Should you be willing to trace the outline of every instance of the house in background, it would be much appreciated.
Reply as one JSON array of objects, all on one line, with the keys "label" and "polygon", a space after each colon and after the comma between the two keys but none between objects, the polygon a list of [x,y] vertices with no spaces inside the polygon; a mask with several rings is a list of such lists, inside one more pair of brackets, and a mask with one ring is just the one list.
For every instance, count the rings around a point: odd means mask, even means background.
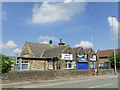
[{"label": "house in background", "polygon": [[[17,63],[15,65],[15,70],[20,70],[18,69],[27,70],[58,70],[71,69],[73,69],[71,70],[76,69],[76,58],[75,53],[71,46],[69,45],[64,45],[66,44],[62,42],[62,40],[59,41],[61,42],[57,45],[53,45],[51,39],[49,43],[50,44],[45,44],[29,42],[26,42],[21,53],[20,57],[18,57]],[[20,65],[19,63],[20,60]]]},{"label": "house in background", "polygon": [[[98,54],[99,62],[99,69],[104,69],[111,68],[109,58],[108,58],[114,51],[114,49],[109,49],[111,50],[98,50]],[[115,49],[115,52],[118,53],[118,50],[120,50],[120,49],[119,49]]]}]

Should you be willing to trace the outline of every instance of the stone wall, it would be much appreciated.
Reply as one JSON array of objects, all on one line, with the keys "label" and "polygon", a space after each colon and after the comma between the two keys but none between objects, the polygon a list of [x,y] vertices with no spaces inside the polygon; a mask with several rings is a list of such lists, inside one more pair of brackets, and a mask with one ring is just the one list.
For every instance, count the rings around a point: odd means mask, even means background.
[{"label": "stone wall", "polygon": [[47,70],[41,71],[34,70],[30,71],[11,71],[2,75],[2,79],[3,83],[8,83],[13,82],[11,83],[18,82],[32,81],[47,80],[59,79],[66,78],[77,78],[82,77],[89,76],[93,75],[91,73],[91,71],[87,70]]},{"label": "stone wall", "polygon": [[98,75],[107,75],[114,74],[114,69],[99,69],[98,71]]},{"label": "stone wall", "polygon": [[34,56],[30,48],[26,42],[21,53],[20,57],[34,57]]},{"label": "stone wall", "polygon": [[117,73],[120,73],[120,70],[117,70]]},{"label": "stone wall", "polygon": [[29,65],[30,63],[29,70],[45,70],[45,60],[29,60]]}]

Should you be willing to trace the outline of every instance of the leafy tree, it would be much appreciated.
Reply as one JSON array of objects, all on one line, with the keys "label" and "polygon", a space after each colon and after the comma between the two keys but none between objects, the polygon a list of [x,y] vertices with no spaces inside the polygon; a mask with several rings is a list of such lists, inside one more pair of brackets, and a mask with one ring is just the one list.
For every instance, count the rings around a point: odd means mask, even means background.
[{"label": "leafy tree", "polygon": [[0,54],[0,72],[5,73],[6,73],[12,69],[10,68],[13,68],[12,64],[15,62],[11,62],[13,61],[6,56],[2,54]]},{"label": "leafy tree", "polygon": [[[116,54],[116,68],[119,69],[120,69],[120,52]],[[114,68],[114,64],[115,66],[114,61],[114,52],[108,57],[110,61],[110,63],[112,68]]]}]

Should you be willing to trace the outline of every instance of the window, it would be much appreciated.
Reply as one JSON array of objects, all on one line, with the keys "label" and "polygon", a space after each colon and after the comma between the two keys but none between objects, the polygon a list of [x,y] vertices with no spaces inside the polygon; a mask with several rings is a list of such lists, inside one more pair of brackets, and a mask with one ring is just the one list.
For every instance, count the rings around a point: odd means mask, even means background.
[{"label": "window", "polygon": [[66,69],[73,69],[72,61],[66,61],[65,66]]},{"label": "window", "polygon": [[53,69],[53,61],[51,59],[49,62],[49,69]]},{"label": "window", "polygon": [[20,70],[20,68],[19,64],[14,64],[14,70]]},{"label": "window", "polygon": [[[22,61],[21,66],[22,70],[29,70],[29,62],[27,61]],[[14,70],[20,70],[20,65],[18,60],[16,64],[14,64],[15,69],[14,67]]]},{"label": "window", "polygon": [[95,62],[90,62],[90,67],[91,69],[95,68]]},{"label": "window", "polygon": [[104,68],[104,64],[102,63],[99,64],[99,69],[103,69]]},{"label": "window", "polygon": [[28,64],[22,64],[22,70],[28,70]]}]

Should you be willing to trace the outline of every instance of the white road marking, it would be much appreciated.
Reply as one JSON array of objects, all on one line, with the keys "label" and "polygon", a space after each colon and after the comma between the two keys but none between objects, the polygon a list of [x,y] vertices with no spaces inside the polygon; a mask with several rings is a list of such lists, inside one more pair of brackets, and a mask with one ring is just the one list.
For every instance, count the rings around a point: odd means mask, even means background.
[{"label": "white road marking", "polygon": [[111,83],[107,84],[101,85],[90,87],[88,88],[95,88],[105,86],[113,85],[113,83]]}]

